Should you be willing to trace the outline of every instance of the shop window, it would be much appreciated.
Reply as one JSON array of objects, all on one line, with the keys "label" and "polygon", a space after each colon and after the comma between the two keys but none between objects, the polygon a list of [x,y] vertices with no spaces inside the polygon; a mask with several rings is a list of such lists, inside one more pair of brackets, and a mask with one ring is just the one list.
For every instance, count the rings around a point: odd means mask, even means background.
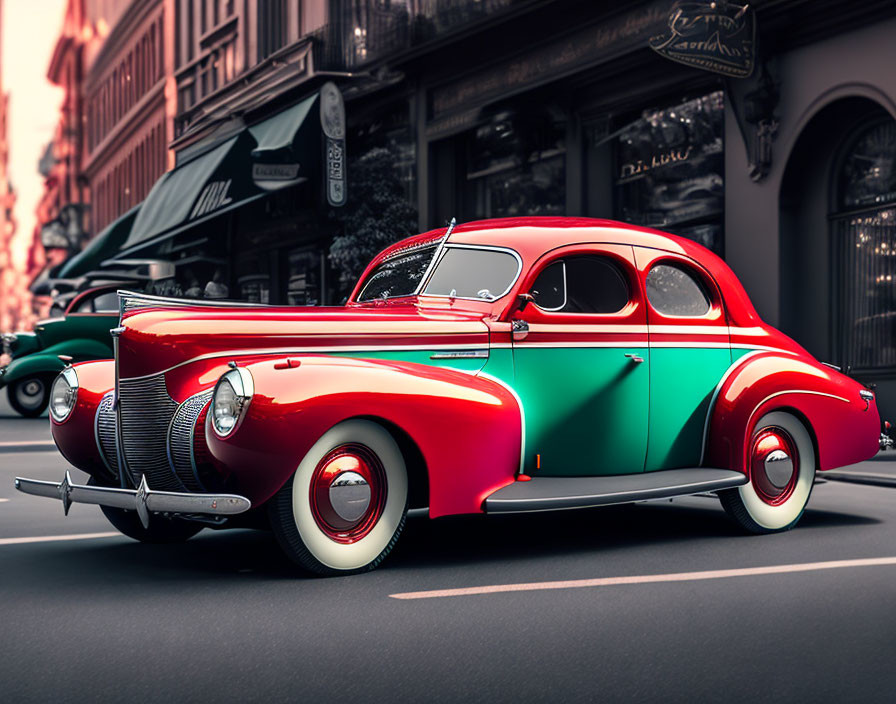
[{"label": "shop window", "polygon": [[699,317],[705,315],[710,310],[710,301],[703,287],[695,277],[680,267],[663,264],[652,267],[646,278],[646,292],[649,303],[658,313],[668,316],[678,316]]},{"label": "shop window", "polygon": [[622,130],[616,142],[615,216],[624,222],[657,228],[690,238],[721,254],[723,245],[724,171],[723,137],[724,119],[724,100],[722,90],[666,108],[645,111],[640,118]]},{"label": "shop window", "polygon": [[470,219],[519,216],[524,215],[563,215],[566,207],[566,169],[565,152],[566,126],[561,111],[547,106],[526,105],[496,112],[489,121],[472,132],[466,139],[466,183],[464,197],[464,217]]},{"label": "shop window", "polygon": [[840,171],[837,187],[837,213],[832,220],[833,232],[838,250],[839,277],[841,284],[839,294],[842,337],[842,358],[846,366],[861,369],[896,368],[896,206],[896,122],[888,119],[863,128],[847,147]]},{"label": "shop window", "polygon": [[596,314],[613,314],[623,309],[630,299],[629,287],[624,275],[617,265],[603,257],[583,256],[553,262],[540,273],[532,287],[535,305],[545,311],[554,312]]}]

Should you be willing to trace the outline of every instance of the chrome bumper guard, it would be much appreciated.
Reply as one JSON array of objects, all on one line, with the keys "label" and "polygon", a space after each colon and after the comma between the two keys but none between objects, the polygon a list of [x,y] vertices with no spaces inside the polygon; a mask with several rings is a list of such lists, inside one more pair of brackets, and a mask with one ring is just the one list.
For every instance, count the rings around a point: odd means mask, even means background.
[{"label": "chrome bumper guard", "polygon": [[107,506],[136,511],[144,528],[148,527],[150,513],[178,514],[203,514],[215,516],[226,516],[239,514],[251,509],[250,499],[234,494],[200,494],[150,490],[144,475],[137,490],[73,484],[67,470],[61,483],[15,477],[15,489],[27,494],[61,499],[66,516],[72,503],[82,503]]}]

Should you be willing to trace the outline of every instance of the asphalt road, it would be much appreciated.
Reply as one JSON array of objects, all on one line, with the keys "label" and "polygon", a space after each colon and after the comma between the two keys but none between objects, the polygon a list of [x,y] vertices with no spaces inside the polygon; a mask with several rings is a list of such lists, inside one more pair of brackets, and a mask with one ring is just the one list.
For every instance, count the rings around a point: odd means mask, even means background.
[{"label": "asphalt road", "polygon": [[[896,564],[764,573],[760,570],[709,575],[705,572],[896,556],[896,489],[830,482],[817,485],[799,528],[776,536],[745,537],[728,521],[716,500],[705,497],[567,513],[432,520],[413,517],[396,551],[379,570],[366,575],[332,579],[306,578],[285,564],[271,535],[257,531],[204,531],[183,546],[145,546],[120,536],[82,537],[112,530],[96,507],[75,505],[66,519],[58,502],[15,493],[12,482],[15,474],[58,480],[66,464],[59,455],[31,444],[27,453],[12,443],[38,443],[48,440],[47,421],[15,419],[0,405],[0,697],[4,702],[159,701],[467,701],[894,701],[896,681]],[[532,590],[400,600],[392,594],[525,583]],[[646,576],[650,578],[562,588],[531,588],[531,583]],[[868,462],[876,472],[895,470],[896,461]]]}]

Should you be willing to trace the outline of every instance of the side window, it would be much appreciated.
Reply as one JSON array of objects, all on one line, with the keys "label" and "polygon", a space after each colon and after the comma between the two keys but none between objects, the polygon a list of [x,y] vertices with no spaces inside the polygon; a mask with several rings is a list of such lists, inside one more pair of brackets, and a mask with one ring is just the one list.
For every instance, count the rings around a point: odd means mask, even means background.
[{"label": "side window", "polygon": [[77,304],[71,311],[71,313],[93,313],[92,302],[92,297],[85,297],[77,303]]},{"label": "side window", "polygon": [[552,263],[541,272],[532,286],[532,293],[535,305],[545,311],[554,312],[597,314],[611,314],[621,311],[630,300],[630,291],[626,277],[617,265],[606,257],[592,256],[580,256],[563,259]]},{"label": "side window", "polygon": [[701,317],[710,310],[710,300],[702,284],[691,274],[681,267],[667,264],[658,264],[649,271],[646,278],[646,292],[649,303],[659,314],[671,316]]},{"label": "side window", "polygon": [[110,291],[99,295],[93,299],[93,310],[98,313],[117,313],[119,310],[117,291]]}]

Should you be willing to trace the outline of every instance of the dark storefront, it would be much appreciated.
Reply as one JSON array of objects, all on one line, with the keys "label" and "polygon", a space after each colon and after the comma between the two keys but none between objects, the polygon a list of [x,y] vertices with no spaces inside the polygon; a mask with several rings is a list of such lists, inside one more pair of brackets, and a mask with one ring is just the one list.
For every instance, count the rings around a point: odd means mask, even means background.
[{"label": "dark storefront", "polygon": [[151,257],[174,262],[176,277],[150,284],[152,293],[195,298],[233,299],[272,304],[318,305],[335,297],[326,256],[333,225],[327,221],[323,191],[327,180],[323,174],[325,139],[321,125],[320,93],[316,93],[205,148],[194,149],[190,155],[159,180],[141,206],[118,258]]}]

